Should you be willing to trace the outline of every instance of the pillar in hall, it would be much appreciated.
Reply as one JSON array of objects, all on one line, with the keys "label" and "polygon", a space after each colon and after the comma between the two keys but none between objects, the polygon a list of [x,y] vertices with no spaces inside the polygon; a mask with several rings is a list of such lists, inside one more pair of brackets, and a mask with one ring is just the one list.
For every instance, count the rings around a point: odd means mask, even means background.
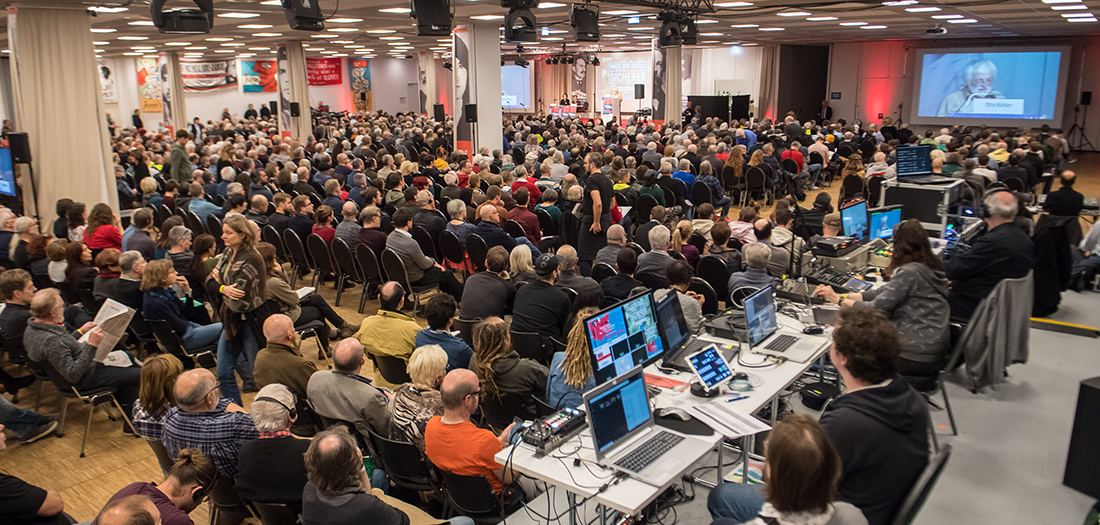
[{"label": "pillar in hall", "polygon": [[[15,130],[28,133],[34,176],[32,192],[28,170],[20,166],[24,206],[26,214],[39,214],[43,225],[51,220],[54,203],[63,197],[90,203],[105,202],[117,209],[118,201],[109,145],[109,135],[102,100],[99,72],[92,42],[91,21],[84,6],[43,8],[21,6],[8,8],[8,36]],[[81,169],[73,170],[73,159],[78,159]],[[57,145],[63,145],[64,154],[58,154]]]},{"label": "pillar in hall", "polygon": [[[180,56],[178,52],[171,51],[161,54],[158,60],[158,67],[161,75],[162,101],[163,114],[166,125],[173,130],[188,129],[189,121],[186,109],[183,81],[180,72]],[[196,142],[201,142],[201,138],[195,137]]]},{"label": "pillar in hall", "polygon": [[665,96],[664,105],[665,110],[664,119],[666,125],[672,125],[680,123],[682,119],[682,78],[683,72],[682,63],[682,46],[672,46],[665,49],[665,79],[664,92]]},{"label": "pillar in hall", "polygon": [[[308,80],[304,50],[300,41],[293,41],[280,46],[277,52],[280,94],[279,121],[279,127],[282,137],[286,138],[291,137],[296,138],[304,144],[307,138],[312,132],[310,108],[311,104],[308,86]],[[295,117],[291,115],[291,103],[299,103],[299,116]]]},{"label": "pillar in hall", "polygon": [[435,69],[433,53],[427,52],[418,52],[419,113],[433,115],[433,105],[437,99],[435,85]]},{"label": "pillar in hall", "polygon": [[[457,26],[454,31],[454,46],[453,75],[455,88],[454,99],[455,149],[462,150],[471,156],[483,145],[492,149],[498,148],[501,143],[502,115],[501,101],[500,44],[500,26],[486,23]],[[477,104],[476,113],[466,114],[466,104]],[[476,119],[476,123],[466,121]]]}]

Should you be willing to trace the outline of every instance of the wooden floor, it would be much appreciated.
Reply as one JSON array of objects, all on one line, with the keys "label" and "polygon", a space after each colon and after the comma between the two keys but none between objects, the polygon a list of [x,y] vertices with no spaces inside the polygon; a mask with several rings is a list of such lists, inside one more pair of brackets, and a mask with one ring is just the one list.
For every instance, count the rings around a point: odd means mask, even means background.
[{"label": "wooden floor", "polygon": [[[38,486],[60,491],[67,512],[78,521],[92,520],[108,498],[125,485],[137,481],[160,481],[162,476],[153,452],[142,439],[123,436],[120,431],[121,423],[109,420],[103,407],[96,409],[88,439],[86,458],[78,457],[89,408],[78,401],[70,401],[64,436],[60,438],[48,437],[30,445],[22,446],[11,432],[7,432],[7,450],[0,453],[0,470]],[[1100,154],[1086,154],[1076,163],[1068,166],[1078,173],[1077,190],[1089,197],[1100,197]],[[335,308],[344,318],[356,325],[377,310],[378,301],[368,301],[363,315],[356,312],[361,289],[357,287],[344,294],[341,306]],[[59,414],[62,399],[50,384],[44,388],[40,411],[45,414]],[[22,391],[19,407],[33,409],[37,396],[37,385]],[[190,514],[196,523],[206,523],[209,517],[206,504]],[[310,340],[302,346],[306,358],[317,360],[316,344]],[[318,291],[332,305],[335,301],[335,291],[331,283]],[[808,206],[819,191],[826,191],[835,197],[840,185],[829,188],[810,193],[804,205]],[[6,363],[7,369],[18,376],[26,373]],[[255,394],[245,394],[245,405],[249,405]],[[766,208],[764,216],[770,216],[771,208]],[[317,361],[322,369],[325,365]]]}]

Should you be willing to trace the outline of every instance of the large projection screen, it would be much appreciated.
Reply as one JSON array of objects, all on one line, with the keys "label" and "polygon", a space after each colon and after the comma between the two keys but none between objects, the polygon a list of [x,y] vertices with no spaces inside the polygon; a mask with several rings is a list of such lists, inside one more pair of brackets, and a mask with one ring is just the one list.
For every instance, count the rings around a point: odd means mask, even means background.
[{"label": "large projection screen", "polygon": [[915,124],[936,125],[968,125],[987,124],[993,126],[1039,126],[1046,124],[1059,129],[1062,125],[1064,97],[1071,47],[1037,47],[959,48],[931,48],[917,50],[916,78],[913,105],[917,108],[910,121]]}]

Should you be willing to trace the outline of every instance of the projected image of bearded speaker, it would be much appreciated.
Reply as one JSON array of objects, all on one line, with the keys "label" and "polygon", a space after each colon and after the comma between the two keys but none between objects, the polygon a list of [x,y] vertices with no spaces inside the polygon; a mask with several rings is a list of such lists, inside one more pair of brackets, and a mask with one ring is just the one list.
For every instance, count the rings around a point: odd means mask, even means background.
[{"label": "projected image of bearded speaker", "polygon": [[957,113],[973,113],[974,98],[993,99],[1001,99],[1006,98],[1004,94],[994,89],[997,78],[997,66],[992,62],[985,59],[970,62],[960,73],[957,79],[961,87],[957,90],[947,95],[941,102],[937,111],[937,116],[946,116]]}]

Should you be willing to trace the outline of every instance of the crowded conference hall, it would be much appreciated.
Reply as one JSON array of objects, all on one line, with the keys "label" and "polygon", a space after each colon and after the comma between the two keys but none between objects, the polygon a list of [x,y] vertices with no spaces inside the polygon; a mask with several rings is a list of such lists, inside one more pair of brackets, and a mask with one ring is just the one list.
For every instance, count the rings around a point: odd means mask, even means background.
[{"label": "crowded conference hall", "polygon": [[601,0],[576,3],[458,0],[9,0],[0,69],[0,525],[660,524],[845,525],[1100,523],[1100,204],[1100,111],[1090,111],[1093,91],[1100,91],[1100,27],[1089,0],[991,0],[785,3],[777,0]]}]

